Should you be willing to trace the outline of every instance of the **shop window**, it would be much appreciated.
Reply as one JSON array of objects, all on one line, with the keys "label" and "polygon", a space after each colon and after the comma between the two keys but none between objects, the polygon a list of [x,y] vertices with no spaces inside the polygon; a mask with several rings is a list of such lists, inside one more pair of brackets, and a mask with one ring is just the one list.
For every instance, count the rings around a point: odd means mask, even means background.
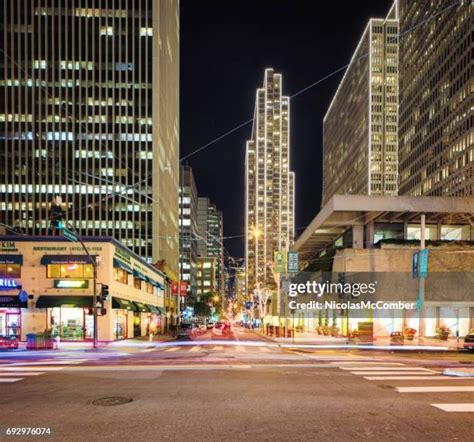
[{"label": "shop window", "polygon": [[93,279],[93,268],[92,264],[87,264],[70,263],[66,264],[51,264],[47,265],[47,278],[78,278]]},{"label": "shop window", "polygon": [[21,276],[21,265],[19,264],[0,264],[0,277],[3,278],[20,278]]},{"label": "shop window", "polygon": [[138,278],[136,278],[134,276],[133,280],[134,278],[133,284],[135,288],[140,289],[141,289],[141,286],[142,280]]},{"label": "shop window", "polygon": [[[421,240],[421,225],[408,225],[407,230],[407,240]],[[425,230],[425,240],[437,240],[437,225],[426,225]]]},{"label": "shop window", "polygon": [[459,226],[441,226],[441,240],[470,240],[470,227],[471,226],[467,225]]},{"label": "shop window", "polygon": [[152,284],[146,283],[145,284],[145,288],[147,293],[152,294],[154,293],[153,286]]},{"label": "shop window", "polygon": [[128,286],[128,273],[124,270],[120,268],[114,268],[113,272],[114,280],[124,284],[127,284]]}]

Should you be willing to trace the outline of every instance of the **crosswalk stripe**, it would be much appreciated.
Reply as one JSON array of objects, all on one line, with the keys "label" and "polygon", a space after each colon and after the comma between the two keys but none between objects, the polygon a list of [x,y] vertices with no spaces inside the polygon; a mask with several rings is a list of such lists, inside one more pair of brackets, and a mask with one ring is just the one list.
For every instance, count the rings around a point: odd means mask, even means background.
[{"label": "crosswalk stripe", "polygon": [[216,351],[220,351],[223,350],[223,346],[213,346],[213,347],[212,349]]},{"label": "crosswalk stripe", "polygon": [[429,386],[425,387],[396,387],[397,391],[401,393],[427,393],[444,392],[442,393],[451,392],[474,392],[474,386]]},{"label": "crosswalk stripe", "polygon": [[246,350],[244,346],[236,346],[235,348],[236,352],[246,352]]},{"label": "crosswalk stripe", "polygon": [[0,365],[0,368],[7,366],[23,366],[52,365],[63,365],[78,364],[87,360],[88,359],[83,359],[79,360],[63,360],[47,361],[17,362],[5,364]]},{"label": "crosswalk stripe", "polygon": [[195,352],[200,351],[200,347],[198,346],[194,346],[188,351],[193,352]]},{"label": "crosswalk stripe", "polygon": [[0,381],[0,383],[9,383],[16,382],[22,380],[22,378],[1,378]]},{"label": "crosswalk stripe", "polygon": [[179,350],[179,347],[169,347],[164,350],[168,352],[173,352]]},{"label": "crosswalk stripe", "polygon": [[262,352],[271,352],[271,350],[269,348],[265,347],[259,347],[259,350]]},{"label": "crosswalk stripe", "polygon": [[[43,371],[56,371],[61,370],[65,367],[44,367],[46,366],[36,367],[28,366],[26,367],[21,367],[21,371],[26,371],[24,370],[31,371],[36,371],[39,369]],[[15,366],[11,366],[9,367],[0,367],[0,371],[2,372],[9,371],[17,371],[20,369],[19,368]]]},{"label": "crosswalk stripe", "polygon": [[44,372],[25,372],[21,371],[23,372],[0,372],[0,376],[32,376],[44,374]]},{"label": "crosswalk stripe", "polygon": [[420,367],[389,367],[379,366],[373,367],[360,366],[356,367],[340,367],[341,370],[360,371],[418,371],[435,372],[432,370]]},{"label": "crosswalk stripe", "polygon": [[352,361],[350,362],[342,361],[340,362],[330,362],[330,364],[337,365],[342,365],[346,366],[353,365],[355,366],[360,365],[361,362],[365,365],[370,365],[370,366],[374,365],[381,366],[402,366],[406,364],[401,363],[383,362],[371,361]]},{"label": "crosswalk stripe", "polygon": [[440,376],[433,375],[431,376],[426,376],[426,374],[421,375],[417,375],[395,376],[368,376],[363,379],[370,380],[419,380],[423,381],[442,380],[468,380],[465,378],[460,377]]},{"label": "crosswalk stripe", "polygon": [[447,412],[474,412],[474,403],[450,403],[448,404],[431,404],[432,406],[440,409]]},{"label": "crosswalk stripe", "polygon": [[352,374],[358,375],[362,376],[381,375],[423,375],[429,377],[435,374],[435,372],[428,372],[422,371],[414,370],[409,372],[407,371],[389,371],[391,372],[383,371],[356,371],[350,373]]}]

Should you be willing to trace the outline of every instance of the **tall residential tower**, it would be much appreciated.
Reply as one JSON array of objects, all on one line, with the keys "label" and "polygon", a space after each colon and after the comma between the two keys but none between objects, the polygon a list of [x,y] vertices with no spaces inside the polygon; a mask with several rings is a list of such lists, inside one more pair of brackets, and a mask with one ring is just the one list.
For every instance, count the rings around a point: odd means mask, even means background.
[{"label": "tall residential tower", "polygon": [[251,137],[246,146],[246,180],[245,184],[246,204],[246,286],[249,294],[257,287],[274,287],[271,268],[274,257],[274,252],[288,250],[294,240],[294,173],[290,171],[290,111],[289,96],[282,96],[282,76],[271,69],[266,69],[262,88],[257,89],[254,117]]},{"label": "tall residential tower", "polygon": [[3,0],[0,7],[1,14],[0,131],[0,222],[33,235],[48,234],[51,201],[58,196],[62,200],[68,224],[82,235],[113,236],[149,262],[161,261],[162,268],[178,279],[178,149],[179,17],[178,0],[103,1],[77,0],[56,2]]}]

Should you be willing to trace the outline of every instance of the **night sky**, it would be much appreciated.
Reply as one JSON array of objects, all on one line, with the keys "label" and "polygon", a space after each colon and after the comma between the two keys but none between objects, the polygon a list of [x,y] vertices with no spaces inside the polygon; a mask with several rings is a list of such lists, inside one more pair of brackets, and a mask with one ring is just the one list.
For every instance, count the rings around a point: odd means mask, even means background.
[{"label": "night sky", "polygon": [[[262,83],[265,68],[272,67],[283,75],[283,94],[291,95],[348,63],[366,25],[369,17],[384,17],[391,6],[392,0],[313,2],[305,0],[181,0],[181,78],[180,127],[181,158],[238,125],[253,117],[255,92]],[[319,210],[321,201],[322,171],[322,120],[342,76],[343,71],[291,100],[291,168],[296,174],[296,227],[307,225]],[[190,158],[186,161],[193,169],[200,196],[208,196],[224,213],[224,236],[242,235],[245,229],[244,210],[244,169],[245,143],[250,137],[251,123]],[[244,256],[244,238],[227,239],[224,246],[234,256]]]}]

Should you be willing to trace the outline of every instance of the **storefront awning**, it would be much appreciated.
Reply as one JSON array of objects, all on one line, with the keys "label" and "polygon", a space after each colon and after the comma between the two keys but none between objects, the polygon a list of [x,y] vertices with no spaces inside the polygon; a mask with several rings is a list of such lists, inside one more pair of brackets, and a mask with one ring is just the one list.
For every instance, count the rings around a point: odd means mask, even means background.
[{"label": "storefront awning", "polygon": [[133,302],[128,300],[122,299],[124,298],[113,297],[112,300],[112,308],[115,309],[123,309],[131,311],[138,311],[137,308]]},{"label": "storefront awning", "polygon": [[23,263],[23,256],[21,255],[13,255],[3,254],[1,255],[0,256],[0,264],[17,264],[22,265]]},{"label": "storefront awning", "polygon": [[142,280],[146,282],[148,282],[148,278],[145,275],[138,271],[134,269],[133,271],[133,275],[134,277]]},{"label": "storefront awning", "polygon": [[27,308],[27,301],[22,302],[21,300],[20,302],[19,296],[1,296],[0,294],[0,308]]},{"label": "storefront awning", "polygon": [[92,307],[92,296],[55,296],[40,296],[36,304],[36,308],[48,308],[65,306],[76,307],[81,308]]},{"label": "storefront awning", "polygon": [[144,312],[150,312],[150,309],[143,303],[135,301],[132,302],[134,303],[138,310],[135,311]]},{"label": "storefront awning", "polygon": [[132,268],[127,264],[115,258],[113,260],[113,267],[116,268],[120,268],[131,274],[132,272],[133,274]]},{"label": "storefront awning", "polygon": [[148,304],[145,305],[149,308],[149,309],[151,313],[160,314],[158,315],[165,314],[165,312],[164,308]]},{"label": "storefront awning", "polygon": [[[77,264],[91,264],[91,260],[89,256],[84,254],[85,255],[44,255],[41,259],[40,263],[43,265],[54,264],[62,264],[66,263]],[[95,263],[96,255],[91,255],[91,256]]]}]

